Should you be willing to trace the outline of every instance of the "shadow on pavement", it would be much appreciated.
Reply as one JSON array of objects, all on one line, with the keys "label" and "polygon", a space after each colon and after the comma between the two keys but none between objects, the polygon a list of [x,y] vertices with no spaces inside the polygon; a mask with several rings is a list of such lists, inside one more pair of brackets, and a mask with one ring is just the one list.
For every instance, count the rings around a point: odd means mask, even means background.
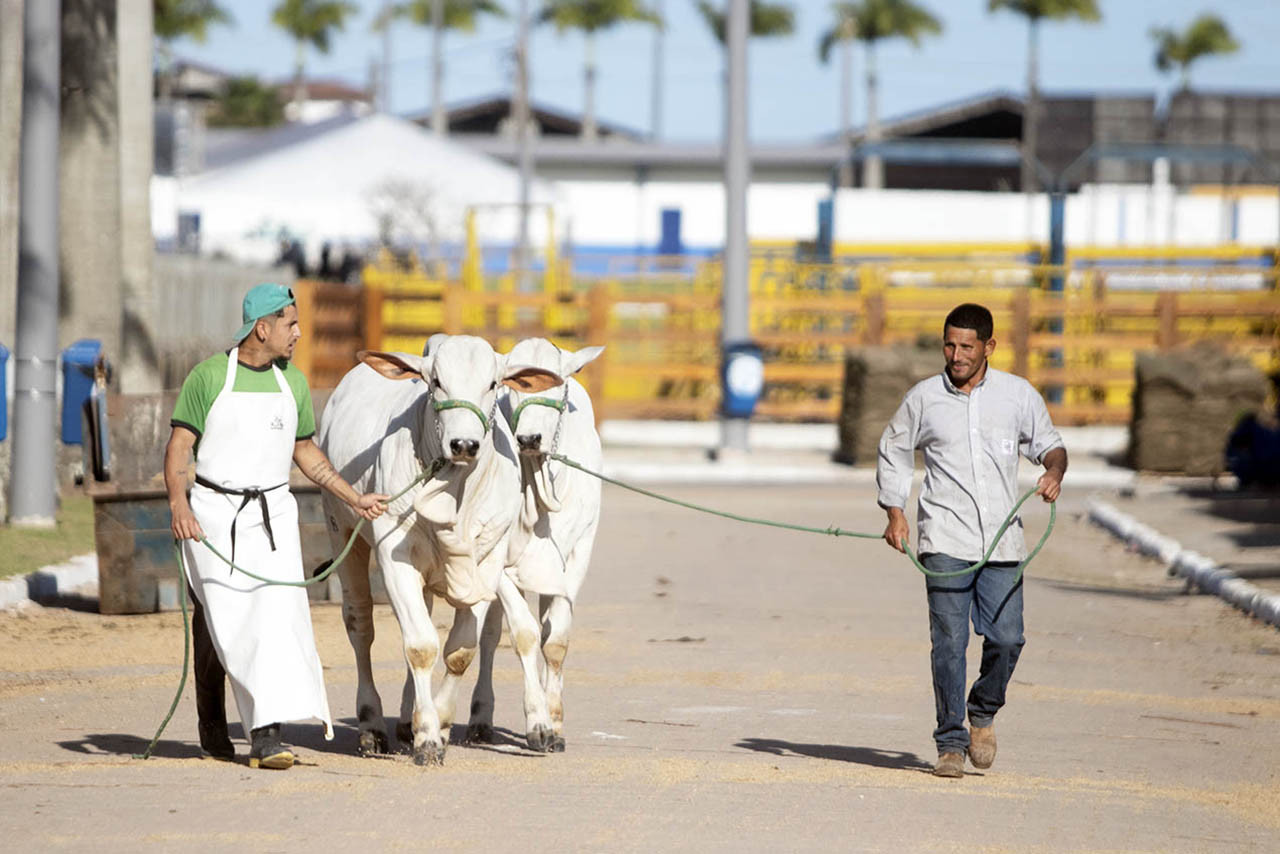
[{"label": "shadow on pavement", "polygon": [[[111,733],[113,734],[89,734],[80,739],[68,740],[56,742],[62,749],[91,756],[116,755],[130,756],[143,753],[152,739],[131,734]],[[198,758],[203,754],[195,737],[190,742],[184,741],[161,739],[156,745],[151,754],[156,757],[181,759]]]},{"label": "shadow on pavement", "polygon": [[1103,595],[1152,601],[1160,601],[1179,598],[1187,595],[1181,585],[1177,589],[1165,590],[1156,590],[1137,588],[1113,587],[1058,580],[1046,580],[1040,579],[1040,583],[1053,588],[1067,592],[1076,592],[1094,595]]},{"label": "shadow on pavement", "polygon": [[794,755],[848,762],[882,768],[909,770],[931,771],[934,766],[911,753],[873,748],[841,745],[796,743],[774,739],[748,738],[735,743],[735,747],[781,756]]}]

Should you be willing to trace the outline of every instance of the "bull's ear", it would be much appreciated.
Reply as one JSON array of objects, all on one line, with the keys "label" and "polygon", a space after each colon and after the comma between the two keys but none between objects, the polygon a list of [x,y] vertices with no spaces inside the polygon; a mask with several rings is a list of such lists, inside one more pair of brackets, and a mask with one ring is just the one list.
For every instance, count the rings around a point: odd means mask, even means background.
[{"label": "bull's ear", "polygon": [[372,368],[384,377],[397,380],[422,378],[429,367],[429,359],[402,353],[392,353],[377,351],[358,351],[357,359]]},{"label": "bull's ear", "polygon": [[601,346],[589,346],[574,352],[565,352],[564,376],[570,376],[578,372],[586,365],[601,355],[605,348]]},{"label": "bull's ear", "polygon": [[543,391],[563,384],[564,380],[555,373],[539,367],[523,366],[509,367],[502,380],[503,385],[522,393],[534,393]]},{"label": "bull's ear", "polygon": [[439,348],[440,344],[450,336],[444,333],[437,333],[430,336],[423,348],[422,356],[428,356],[435,350]]}]

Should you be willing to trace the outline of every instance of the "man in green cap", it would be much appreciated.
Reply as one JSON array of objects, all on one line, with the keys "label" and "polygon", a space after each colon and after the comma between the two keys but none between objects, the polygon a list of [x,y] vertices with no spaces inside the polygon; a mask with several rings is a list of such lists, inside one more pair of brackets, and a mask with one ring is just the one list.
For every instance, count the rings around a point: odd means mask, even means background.
[{"label": "man in green cap", "polygon": [[[264,584],[234,570],[202,543],[203,539],[246,571],[282,582],[303,581],[297,507],[287,485],[292,463],[317,484],[347,503],[364,519],[374,519],[386,510],[384,494],[356,494],[313,441],[315,418],[306,377],[289,361],[300,334],[293,291],[280,284],[259,284],[244,297],[241,326],[230,349],[200,362],[185,379],[171,421],[171,434],[165,452],[164,473],[175,538],[182,542],[184,563],[196,606],[193,620],[198,727],[202,748],[217,759],[235,759],[225,717],[225,676],[229,674],[243,727],[251,735],[250,766],[289,769],[295,758],[279,739],[281,722],[315,718],[324,723],[326,739],[332,738],[332,725],[304,587]],[[196,478],[188,499],[187,464],[194,451]]]}]

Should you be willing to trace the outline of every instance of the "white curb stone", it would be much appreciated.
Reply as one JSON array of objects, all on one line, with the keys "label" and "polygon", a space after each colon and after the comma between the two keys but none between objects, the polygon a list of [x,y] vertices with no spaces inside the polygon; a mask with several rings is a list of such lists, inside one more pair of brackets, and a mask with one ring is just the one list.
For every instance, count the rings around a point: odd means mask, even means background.
[{"label": "white curb stone", "polygon": [[1170,574],[1184,577],[1199,590],[1216,595],[1243,611],[1273,626],[1280,627],[1280,594],[1271,594],[1218,565],[1211,558],[1183,547],[1176,541],[1139,522],[1106,502],[1090,500],[1088,518],[1146,555],[1156,558],[1165,564]]}]

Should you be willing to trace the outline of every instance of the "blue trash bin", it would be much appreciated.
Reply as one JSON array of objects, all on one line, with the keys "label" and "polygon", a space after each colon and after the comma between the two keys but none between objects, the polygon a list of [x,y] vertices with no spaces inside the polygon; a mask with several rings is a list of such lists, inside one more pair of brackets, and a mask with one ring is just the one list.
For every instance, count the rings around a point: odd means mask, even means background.
[{"label": "blue trash bin", "polygon": [[763,390],[763,353],[758,345],[746,341],[727,344],[724,348],[722,362],[722,411],[724,416],[732,418],[750,418]]},{"label": "blue trash bin", "polygon": [[7,437],[7,362],[9,355],[9,351],[4,345],[0,343],[0,441],[4,441]]},{"label": "blue trash bin", "polygon": [[61,437],[63,443],[74,445],[83,444],[82,414],[85,403],[89,398],[94,384],[94,366],[101,353],[101,341],[94,339],[82,339],[75,342],[62,352],[62,367],[63,389],[61,416]]}]

